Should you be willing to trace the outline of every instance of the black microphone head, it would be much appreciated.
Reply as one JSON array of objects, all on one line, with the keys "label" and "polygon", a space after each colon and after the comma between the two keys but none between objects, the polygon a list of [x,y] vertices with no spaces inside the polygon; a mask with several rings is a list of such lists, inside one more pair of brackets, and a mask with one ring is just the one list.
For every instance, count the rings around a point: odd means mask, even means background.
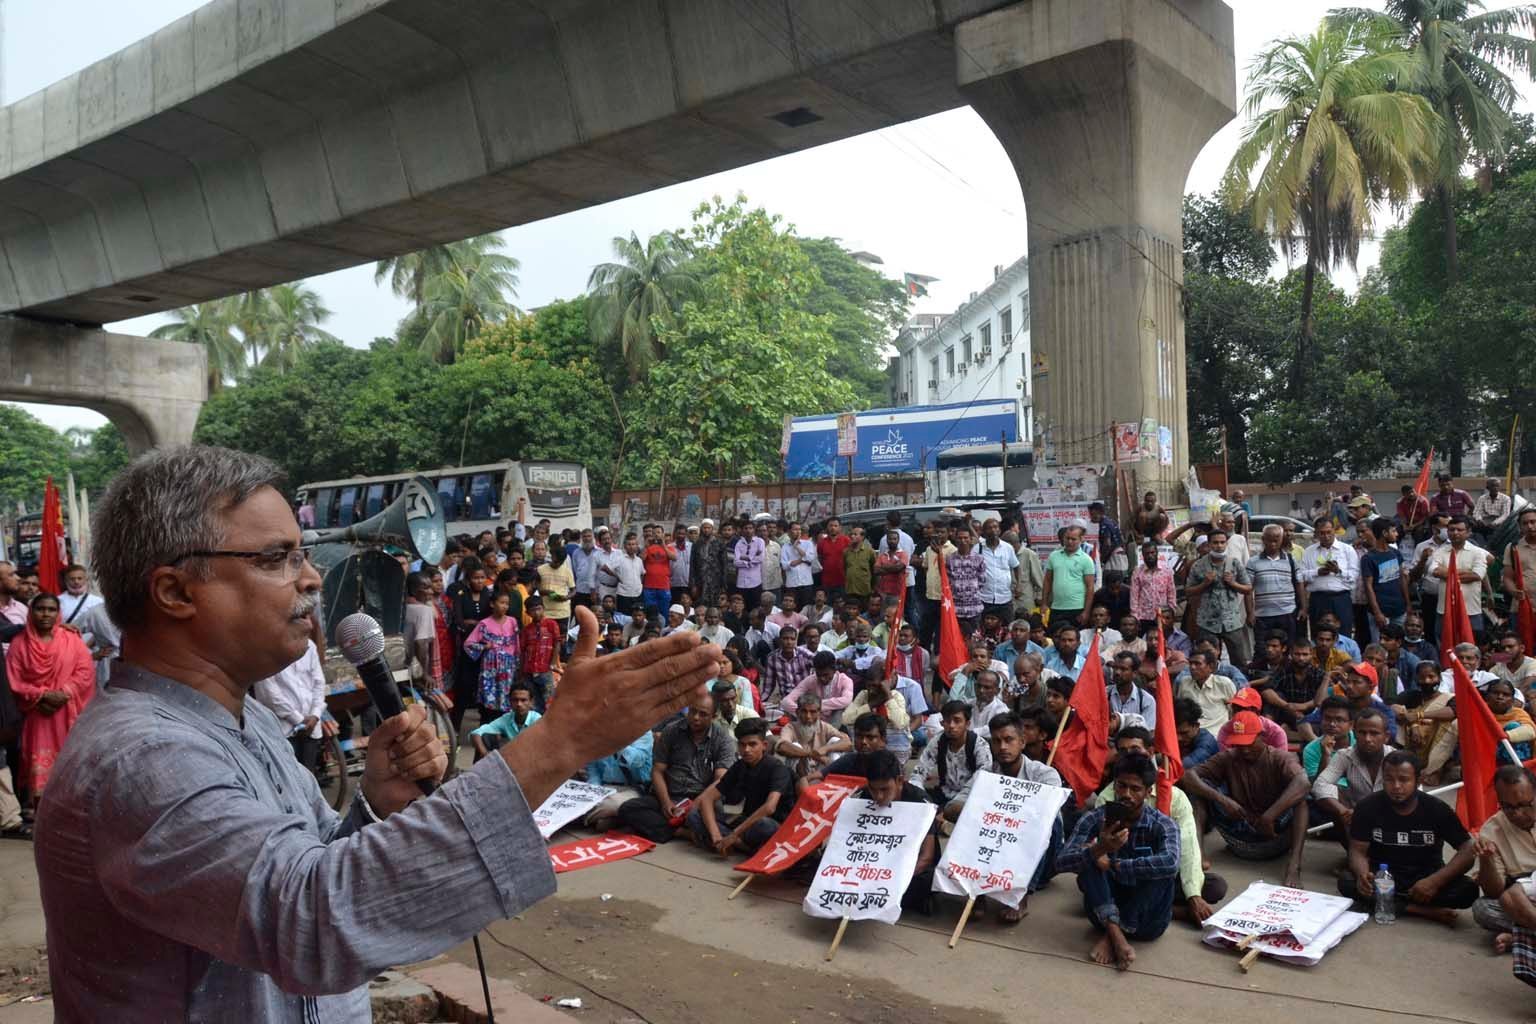
[{"label": "black microphone head", "polygon": [[346,617],[337,623],[335,630],[336,643],[343,656],[350,664],[357,666],[382,656],[385,649],[385,641],[382,627],[374,618],[363,612],[357,612]]}]

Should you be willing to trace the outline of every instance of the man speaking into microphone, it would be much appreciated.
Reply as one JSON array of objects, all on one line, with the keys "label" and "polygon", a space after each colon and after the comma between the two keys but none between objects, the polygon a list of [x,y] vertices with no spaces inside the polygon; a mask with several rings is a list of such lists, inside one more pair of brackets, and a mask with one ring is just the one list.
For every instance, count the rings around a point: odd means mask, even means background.
[{"label": "man speaking into microphone", "polygon": [[122,628],[122,655],[109,686],[83,713],[43,792],[34,833],[57,1021],[65,1022],[359,1022],[371,1019],[366,983],[383,967],[430,958],[554,892],[555,880],[531,811],[581,765],[616,751],[691,699],[713,674],[720,652],[687,631],[596,661],[596,620],[582,608],[580,640],[556,701],[542,721],[426,799],[418,781],[441,779],[447,758],[419,705],[384,722],[371,736],[360,794],[344,819],[327,807],[312,776],[295,761],[276,716],[248,696],[252,686],[302,655],[321,579],[305,558],[277,468],[266,459],[219,448],[194,446],[161,450],[140,458],[113,480],[93,519],[92,561],[111,619]]}]

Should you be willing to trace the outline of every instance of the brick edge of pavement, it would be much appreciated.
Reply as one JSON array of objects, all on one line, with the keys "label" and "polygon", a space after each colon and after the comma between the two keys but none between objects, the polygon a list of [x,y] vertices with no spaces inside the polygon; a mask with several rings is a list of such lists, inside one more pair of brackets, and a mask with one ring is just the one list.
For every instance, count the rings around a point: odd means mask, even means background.
[{"label": "brick edge of pavement", "polygon": [[[407,970],[407,976],[433,989],[440,1001],[437,1020],[450,1020],[458,1024],[488,1024],[484,1008],[484,997],[478,972],[462,964],[448,962]],[[570,1024],[571,1018],[519,989],[507,980],[491,977],[489,981],[492,1007],[498,1021],[515,1021],[519,1024]]]}]

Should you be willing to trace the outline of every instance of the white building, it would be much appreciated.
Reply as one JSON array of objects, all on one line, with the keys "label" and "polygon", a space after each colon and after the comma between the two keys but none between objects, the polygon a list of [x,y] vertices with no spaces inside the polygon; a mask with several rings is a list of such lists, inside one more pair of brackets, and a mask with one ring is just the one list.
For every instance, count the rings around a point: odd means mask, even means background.
[{"label": "white building", "polygon": [[896,352],[888,368],[893,406],[910,406],[946,404],[983,399],[1018,399],[1021,415],[1019,437],[1026,443],[1033,437],[1028,257],[1006,267],[996,267],[993,280],[951,315],[919,314],[912,317],[893,341]]}]

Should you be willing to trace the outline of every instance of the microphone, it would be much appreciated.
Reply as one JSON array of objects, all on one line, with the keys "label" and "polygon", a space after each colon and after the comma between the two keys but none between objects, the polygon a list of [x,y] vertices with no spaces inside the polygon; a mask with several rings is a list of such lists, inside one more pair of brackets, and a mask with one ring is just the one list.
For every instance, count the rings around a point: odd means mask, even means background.
[{"label": "microphone", "polygon": [[[346,617],[336,624],[335,635],[338,647],[346,660],[356,668],[377,710],[386,720],[402,713],[404,708],[396,682],[384,658],[385,642],[381,626],[375,619],[363,612],[357,612]],[[418,779],[417,784],[425,795],[431,795],[436,790],[436,781],[429,779]]]}]

